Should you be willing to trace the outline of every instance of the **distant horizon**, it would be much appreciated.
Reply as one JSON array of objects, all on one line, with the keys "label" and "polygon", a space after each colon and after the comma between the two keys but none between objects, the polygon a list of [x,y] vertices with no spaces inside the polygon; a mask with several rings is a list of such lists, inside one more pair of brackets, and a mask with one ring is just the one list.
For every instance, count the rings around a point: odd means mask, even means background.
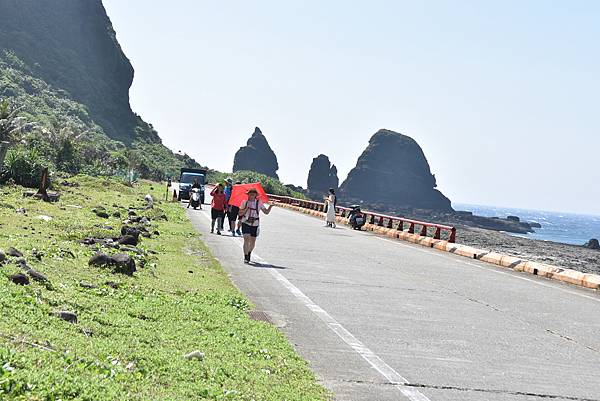
[{"label": "distant horizon", "polygon": [[310,0],[301,3],[272,1],[217,3],[180,0],[175,7],[158,2],[103,0],[120,42],[136,71],[131,97],[132,109],[155,126],[164,143],[175,151],[184,151],[204,165],[222,171],[231,171],[235,152],[246,143],[256,125],[262,129],[280,164],[278,174],[283,182],[305,187],[310,163],[319,154],[326,154],[337,168],[342,183],[375,132],[382,127],[413,137],[423,149],[441,192],[451,200],[460,199],[479,205],[512,204],[505,207],[600,216],[600,185],[600,169],[590,166],[600,146],[596,101],[600,88],[600,44],[595,38],[600,37],[600,3],[580,1],[552,5],[542,1],[462,4],[444,0],[420,2],[375,0],[367,5],[355,5],[335,0],[325,3]]},{"label": "distant horizon", "polygon": [[456,209],[455,205],[470,206],[488,208],[506,209],[526,211],[531,212],[537,212],[557,214],[562,214],[573,215],[583,217],[593,217],[600,218],[600,214],[586,213],[577,212],[565,210],[558,210],[536,209],[527,208],[515,206],[490,205],[468,202],[461,202],[451,201],[453,208],[458,211],[466,211],[461,209]]}]

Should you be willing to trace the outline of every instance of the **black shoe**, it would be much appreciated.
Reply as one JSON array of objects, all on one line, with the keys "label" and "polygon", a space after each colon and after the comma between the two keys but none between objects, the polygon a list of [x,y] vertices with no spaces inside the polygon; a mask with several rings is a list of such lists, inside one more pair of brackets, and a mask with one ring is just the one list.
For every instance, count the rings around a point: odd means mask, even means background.
[{"label": "black shoe", "polygon": [[221,235],[221,231],[217,230],[217,235]]},{"label": "black shoe", "polygon": [[250,263],[250,253],[246,254],[244,256],[244,262],[246,263]]}]

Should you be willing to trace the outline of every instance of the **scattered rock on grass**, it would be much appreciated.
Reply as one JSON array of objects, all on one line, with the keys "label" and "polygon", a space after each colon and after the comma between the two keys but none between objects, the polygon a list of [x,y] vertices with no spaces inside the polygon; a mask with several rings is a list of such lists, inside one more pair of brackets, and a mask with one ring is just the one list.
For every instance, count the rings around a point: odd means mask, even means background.
[{"label": "scattered rock on grass", "polygon": [[38,260],[39,261],[41,261],[43,256],[44,256],[44,253],[36,249],[33,249],[32,252],[32,256]]},{"label": "scattered rock on grass", "polygon": [[48,283],[49,279],[43,274],[35,269],[30,268],[25,272],[34,280],[43,283]]},{"label": "scattered rock on grass", "polygon": [[73,324],[77,323],[77,314],[73,312],[67,311],[57,311],[53,313],[55,314],[54,315],[59,318]]},{"label": "scattered rock on grass", "polygon": [[25,208],[19,208],[15,210],[16,212],[17,213],[22,214],[26,214],[27,212]]},{"label": "scattered rock on grass", "polygon": [[125,236],[128,235],[136,237],[134,238],[139,238],[140,233],[140,229],[126,225],[121,228],[121,235]]},{"label": "scattered rock on grass", "polygon": [[131,277],[136,270],[135,262],[129,255],[123,254],[118,254],[111,257],[114,268],[113,272],[129,275]]},{"label": "scattered rock on grass", "polygon": [[9,247],[7,251],[7,255],[13,257],[19,257],[17,258],[23,257],[23,253],[13,247]]},{"label": "scattered rock on grass", "polygon": [[79,285],[84,288],[89,289],[93,289],[97,288],[97,286],[93,284],[89,283],[85,281],[80,281]]},{"label": "scattered rock on grass", "polygon": [[118,254],[110,256],[103,253],[99,252],[90,259],[88,263],[90,266],[105,267],[113,267],[113,273],[118,273],[127,275],[132,276],[136,269],[135,262],[129,255],[123,254]]},{"label": "scattered rock on grass", "polygon": [[204,360],[205,355],[203,352],[196,350],[185,355],[185,358],[189,360],[191,360],[196,359],[201,361]]},{"label": "scattered rock on grass", "polygon": [[7,257],[5,253],[4,252],[0,250],[0,263],[4,263],[2,262],[6,261]]},{"label": "scattered rock on grass", "polygon": [[29,278],[25,275],[21,273],[17,273],[12,275],[8,277],[11,282],[18,285],[28,285],[31,283],[30,282]]},{"label": "scattered rock on grass", "polygon": [[101,218],[109,218],[109,216],[104,207],[100,206],[97,207],[92,209],[92,212],[96,214],[96,216],[100,217]]},{"label": "scattered rock on grass", "polygon": [[90,266],[103,267],[110,265],[111,261],[111,257],[103,253],[99,252],[90,259],[88,263]]},{"label": "scattered rock on grass", "polygon": [[117,242],[122,245],[129,245],[136,246],[138,243],[138,238],[132,235],[124,235],[118,239]]}]

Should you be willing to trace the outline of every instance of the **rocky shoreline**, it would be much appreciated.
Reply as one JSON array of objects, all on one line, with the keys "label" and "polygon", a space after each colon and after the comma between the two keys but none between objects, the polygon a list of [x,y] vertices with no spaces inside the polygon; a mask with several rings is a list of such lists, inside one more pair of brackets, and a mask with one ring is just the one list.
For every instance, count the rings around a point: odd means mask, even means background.
[{"label": "rocky shoreline", "polygon": [[573,245],[555,242],[516,237],[503,232],[462,225],[458,225],[457,230],[457,243],[471,246],[481,249],[514,256],[528,260],[572,269],[582,272],[600,274],[600,251],[587,248],[583,246]]}]

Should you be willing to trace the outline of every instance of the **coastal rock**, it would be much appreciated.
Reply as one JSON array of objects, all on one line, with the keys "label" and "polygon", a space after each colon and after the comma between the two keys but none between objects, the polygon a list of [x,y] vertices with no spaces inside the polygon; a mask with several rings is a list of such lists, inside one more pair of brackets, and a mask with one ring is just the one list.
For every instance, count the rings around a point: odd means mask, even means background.
[{"label": "coastal rock", "polygon": [[339,180],[337,174],[337,169],[335,165],[331,165],[329,158],[325,154],[320,154],[312,161],[307,180],[307,187],[308,191],[314,194],[326,194],[330,188],[337,190],[339,184]]},{"label": "coastal rock", "polygon": [[510,215],[506,217],[507,220],[516,222],[520,222],[520,218],[518,216],[514,216]]},{"label": "coastal rock", "polygon": [[372,136],[368,146],[359,158],[356,167],[351,170],[347,178],[340,187],[341,198],[393,206],[405,209],[423,209],[449,212],[453,211],[450,200],[436,189],[436,178],[431,172],[426,158],[421,148],[414,139],[393,131],[382,129]]},{"label": "coastal rock", "polygon": [[257,126],[254,132],[248,141],[246,146],[240,148],[236,153],[234,159],[233,172],[244,170],[254,171],[278,179],[277,171],[279,167],[276,155],[270,147],[266,138]]},{"label": "coastal rock", "polygon": [[600,250],[600,244],[598,240],[598,239],[593,238],[584,244],[584,246],[590,249],[596,250]]}]

